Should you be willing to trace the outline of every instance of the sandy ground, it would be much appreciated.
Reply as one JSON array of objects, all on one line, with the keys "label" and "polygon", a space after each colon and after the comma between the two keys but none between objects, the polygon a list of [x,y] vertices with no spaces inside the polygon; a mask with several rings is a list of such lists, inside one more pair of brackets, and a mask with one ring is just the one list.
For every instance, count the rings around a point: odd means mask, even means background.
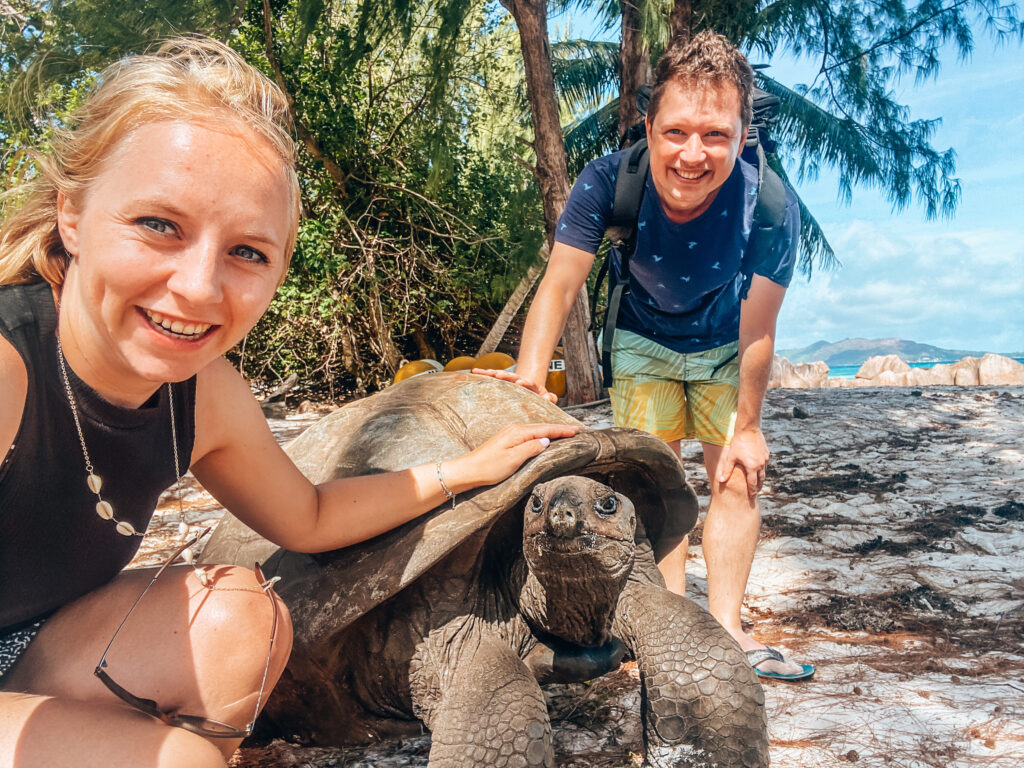
[{"label": "sandy ground", "polygon": [[[766,689],[773,765],[785,768],[851,765],[909,768],[1024,767],[1024,433],[1024,388],[911,388],[772,390],[767,394],[764,427],[773,454],[763,501],[762,532],[744,609],[757,637],[818,668],[813,681],[796,684],[768,683]],[[548,688],[560,766],[583,768],[640,765],[639,685],[634,664],[590,684]],[[280,742],[243,748],[234,759],[235,768],[359,766],[426,766],[429,736],[360,750],[302,749]],[[177,533],[178,503],[168,495],[164,500],[136,563],[155,563]],[[193,484],[185,484],[181,504],[189,523],[216,522],[222,510]],[[691,549],[688,588],[691,597],[706,604],[706,584],[697,528]],[[684,464],[705,509],[708,491],[697,444],[684,448]],[[304,430],[315,417],[295,417],[271,422],[282,442]],[[593,427],[611,426],[607,405],[572,411]]]}]

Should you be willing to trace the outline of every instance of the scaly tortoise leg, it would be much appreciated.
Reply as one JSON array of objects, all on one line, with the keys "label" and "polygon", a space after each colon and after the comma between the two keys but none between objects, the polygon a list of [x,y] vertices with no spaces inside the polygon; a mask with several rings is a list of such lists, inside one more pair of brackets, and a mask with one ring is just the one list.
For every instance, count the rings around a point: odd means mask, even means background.
[{"label": "scaly tortoise leg", "polygon": [[643,730],[647,765],[657,768],[767,768],[769,757],[764,693],[754,672],[736,643],[705,609],[657,585],[641,581],[633,576],[620,597],[613,631],[628,644],[637,661],[642,683]]},{"label": "scaly tortoise leg", "polygon": [[464,646],[454,672],[440,677],[447,680],[437,702],[430,706],[426,721],[432,732],[432,743],[428,768],[499,768],[554,767],[552,733],[545,700],[539,685],[524,662],[502,641],[485,636],[472,651]]}]

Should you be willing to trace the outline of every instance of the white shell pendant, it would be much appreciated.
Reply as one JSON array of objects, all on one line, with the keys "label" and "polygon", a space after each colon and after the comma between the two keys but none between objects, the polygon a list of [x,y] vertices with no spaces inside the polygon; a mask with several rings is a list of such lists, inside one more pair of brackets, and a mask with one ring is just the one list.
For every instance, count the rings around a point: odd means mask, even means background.
[{"label": "white shell pendant", "polygon": [[102,481],[101,477],[93,473],[89,473],[87,480],[87,484],[89,488],[93,493],[98,495],[100,493],[102,485]]},{"label": "white shell pendant", "polygon": [[129,522],[122,521],[117,523],[116,527],[116,531],[123,536],[131,536],[136,534],[136,530],[134,528]]},{"label": "white shell pendant", "polygon": [[183,561],[187,564],[192,564],[194,560],[194,552],[190,549],[185,549],[182,553],[182,557]]},{"label": "white shell pendant", "polygon": [[112,505],[108,502],[102,500],[96,504],[95,508],[98,515],[105,520],[112,520],[114,516],[114,511]]},{"label": "white shell pendant", "polygon": [[189,529],[188,525],[184,522],[180,522],[178,526],[178,533],[183,536],[188,533]]}]

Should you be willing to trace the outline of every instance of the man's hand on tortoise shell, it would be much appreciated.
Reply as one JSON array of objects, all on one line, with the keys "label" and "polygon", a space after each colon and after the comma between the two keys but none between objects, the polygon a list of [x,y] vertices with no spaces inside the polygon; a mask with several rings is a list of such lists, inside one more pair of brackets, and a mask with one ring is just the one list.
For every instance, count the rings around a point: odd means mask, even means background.
[{"label": "man's hand on tortoise shell", "polygon": [[548,400],[553,403],[557,402],[557,395],[547,390],[544,386],[537,384],[530,379],[519,375],[512,371],[489,369],[473,368],[471,373],[481,375],[489,376],[500,380],[509,382],[523,387]]}]

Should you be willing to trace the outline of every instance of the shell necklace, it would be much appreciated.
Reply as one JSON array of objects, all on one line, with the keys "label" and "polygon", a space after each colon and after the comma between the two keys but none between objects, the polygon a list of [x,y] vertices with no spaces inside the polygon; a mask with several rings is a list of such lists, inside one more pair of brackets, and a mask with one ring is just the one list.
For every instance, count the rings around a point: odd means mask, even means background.
[{"label": "shell necklace", "polygon": [[[102,478],[95,473],[84,438],[75,398],[70,383],[60,340],[58,334],[57,341],[57,351],[59,366],[65,390],[74,420],[84,459],[87,476],[86,482],[89,489],[97,498],[95,509],[98,516],[113,523],[117,532],[124,536],[144,536],[144,532],[138,532],[130,522],[117,519],[112,505],[101,496]],[[179,463],[175,421],[173,391],[169,381],[167,387],[171,426],[172,446],[174,459],[176,482],[180,482],[181,475]],[[179,530],[186,526],[179,492],[178,497],[180,523]]]}]

